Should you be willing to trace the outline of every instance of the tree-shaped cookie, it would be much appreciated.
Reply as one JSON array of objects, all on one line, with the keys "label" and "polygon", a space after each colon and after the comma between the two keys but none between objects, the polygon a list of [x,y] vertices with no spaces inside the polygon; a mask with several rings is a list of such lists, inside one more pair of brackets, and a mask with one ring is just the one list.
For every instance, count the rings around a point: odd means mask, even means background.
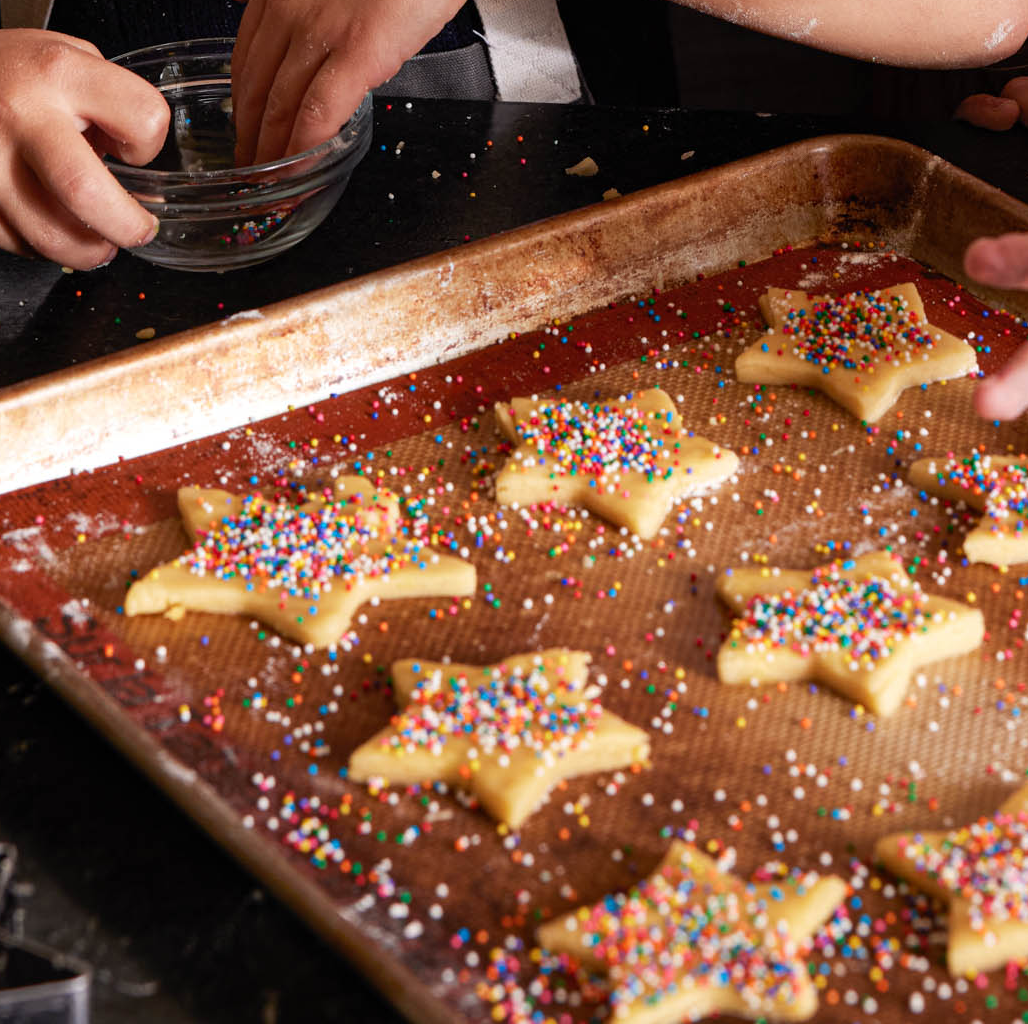
[{"label": "tree-shaped cookie", "polygon": [[683,428],[679,414],[669,396],[656,388],[615,399],[587,402],[564,399],[517,398],[495,405],[499,426],[516,447],[496,478],[496,498],[501,505],[551,502],[579,504],[646,539],[655,535],[674,500],[720,483],[733,474],[738,466],[737,455]]},{"label": "tree-shaped cookie", "polygon": [[747,348],[736,360],[736,375],[739,381],[768,384],[793,384],[820,389],[860,419],[871,423],[883,416],[905,388],[969,374],[977,369],[975,350],[963,340],[927,322],[923,303],[914,284],[906,283],[875,291],[859,291],[835,297],[813,297],[802,291],[771,288],[760,299],[760,308],[769,327],[762,339]]},{"label": "tree-shaped cookie", "polygon": [[626,893],[607,896],[596,904],[574,910],[538,928],[537,937],[542,949],[568,956],[585,968],[608,974],[612,1019],[621,1024],[678,1024],[724,1013],[769,1021],[807,1021],[817,1010],[816,988],[804,960],[805,944],[833,913],[848,891],[845,881],[833,876],[808,875],[753,885],[719,869],[717,863],[690,844],[676,840],[655,872]]},{"label": "tree-shaped cookie", "polygon": [[915,669],[925,664],[974,650],[983,642],[984,624],[981,612],[957,601],[927,594],[904,570],[901,560],[885,552],[873,552],[852,560],[837,560],[805,572],[750,566],[725,571],[717,581],[717,593],[737,615],[716,659],[720,681],[737,684],[816,679],[883,716],[893,713],[901,703]]},{"label": "tree-shaped cookie", "polygon": [[875,856],[894,874],[948,905],[948,929],[947,966],[952,975],[961,976],[994,970],[1014,960],[1021,964],[1028,956],[1028,785],[1024,785],[1005,801],[999,810],[964,827],[948,831],[901,832],[885,836],[875,846]]},{"label": "tree-shaped cookie", "polygon": [[949,453],[946,457],[919,459],[910,466],[910,483],[926,492],[953,501],[961,501],[982,514],[979,524],[967,534],[963,546],[968,562],[1007,566],[1028,561],[1028,457],[992,455],[973,449],[967,457],[957,457]]},{"label": "tree-shaped cookie", "polygon": [[553,648],[537,654],[518,654],[496,665],[478,666],[411,660],[400,661],[391,668],[398,709],[390,724],[352,753],[348,776],[355,781],[383,780],[387,784],[410,784],[439,779],[473,793],[489,815],[517,829],[560,780],[584,774],[611,770],[646,761],[650,749],[647,733],[602,708],[596,687],[588,684],[588,653]]},{"label": "tree-shaped cookie", "polygon": [[356,607],[374,597],[385,599],[428,596],[456,596],[474,593],[475,568],[459,558],[432,550],[423,523],[402,524],[397,497],[360,477],[339,477],[333,490],[298,506],[283,498],[269,499],[259,494],[233,495],[224,491],[186,487],[177,492],[180,515],[193,547],[173,561],[157,567],[130,587],[125,602],[126,615],[158,613],[177,608],[207,612],[249,614],[290,638],[324,647],[336,642],[348,628]]}]

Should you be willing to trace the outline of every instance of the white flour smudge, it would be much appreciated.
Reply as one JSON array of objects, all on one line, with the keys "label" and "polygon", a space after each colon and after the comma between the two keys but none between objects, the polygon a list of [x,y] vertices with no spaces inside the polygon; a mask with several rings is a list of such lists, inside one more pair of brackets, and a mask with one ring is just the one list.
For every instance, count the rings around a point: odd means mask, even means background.
[{"label": "white flour smudge", "polygon": [[1013,21],[1009,19],[1000,23],[996,28],[993,33],[986,41],[986,47],[991,50],[999,48],[1007,39],[1014,30],[1015,26]]},{"label": "white flour smudge", "polygon": [[75,625],[84,626],[90,621],[90,616],[88,611],[81,601],[73,598],[60,607],[61,614],[66,617]]},{"label": "white flour smudge", "polygon": [[67,515],[67,519],[73,529],[76,533],[88,536],[98,537],[110,532],[119,530],[121,526],[120,520],[112,513],[101,513],[91,516],[81,512],[73,511]]},{"label": "white flour smudge", "polygon": [[44,562],[53,562],[55,558],[53,551],[42,537],[42,528],[37,526],[31,526],[8,531],[0,536],[0,541],[10,545],[23,554],[33,556]]},{"label": "white flour smudge", "polygon": [[243,310],[224,318],[220,321],[221,325],[228,325],[238,321],[253,320],[264,320],[264,313],[259,309]]}]

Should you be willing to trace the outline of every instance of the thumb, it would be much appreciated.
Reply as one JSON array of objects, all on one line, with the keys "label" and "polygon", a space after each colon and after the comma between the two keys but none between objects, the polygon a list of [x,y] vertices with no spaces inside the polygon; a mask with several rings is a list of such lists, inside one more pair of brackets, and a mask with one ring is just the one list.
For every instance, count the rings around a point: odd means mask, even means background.
[{"label": "thumb", "polygon": [[977,413],[985,419],[994,420],[1011,420],[1020,415],[1028,405],[1028,345],[1023,345],[999,371],[979,383],[974,394],[974,403]]},{"label": "thumb", "polygon": [[966,121],[976,126],[996,131],[1008,130],[1016,124],[1021,114],[1021,110],[1016,100],[1011,98],[999,97],[986,94],[975,94],[964,99],[953,113],[954,119]]},{"label": "thumb", "polygon": [[983,284],[998,288],[1013,289],[1028,289],[1028,233],[1012,233],[993,238],[980,238],[971,243],[964,255],[964,268],[968,275]]}]

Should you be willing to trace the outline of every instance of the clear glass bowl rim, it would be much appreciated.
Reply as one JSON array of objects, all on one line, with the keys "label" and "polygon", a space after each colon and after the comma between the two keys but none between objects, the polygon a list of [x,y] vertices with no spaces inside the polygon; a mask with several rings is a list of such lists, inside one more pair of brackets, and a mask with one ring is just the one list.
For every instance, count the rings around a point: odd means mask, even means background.
[{"label": "clear glass bowl rim", "polygon": [[[304,174],[317,175],[352,153],[361,153],[362,146],[351,144],[346,135],[358,140],[361,133],[369,131],[372,97],[370,92],[365,95],[357,109],[335,135],[321,144],[291,156],[259,164],[200,172],[168,171],[138,167],[107,157],[105,162],[123,184],[142,191],[153,186],[209,186],[222,182],[227,183],[247,181],[257,176],[285,169],[301,162],[308,164]],[[207,37],[143,47],[112,58],[110,62],[134,71],[128,62],[150,57],[156,62],[163,56],[177,52],[183,57],[215,57],[220,47],[229,59],[236,40],[232,37]],[[276,183],[294,185],[298,179],[278,177]],[[199,50],[194,54],[188,53],[192,49]]]}]

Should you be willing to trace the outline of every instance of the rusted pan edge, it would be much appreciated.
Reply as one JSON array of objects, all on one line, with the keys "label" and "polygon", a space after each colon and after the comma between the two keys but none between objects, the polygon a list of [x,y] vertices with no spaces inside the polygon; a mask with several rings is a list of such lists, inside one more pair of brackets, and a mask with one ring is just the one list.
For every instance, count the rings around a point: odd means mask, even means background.
[{"label": "rusted pan edge", "polygon": [[403,965],[401,957],[381,955],[380,937],[367,935],[347,917],[347,907],[333,907],[320,888],[297,871],[274,843],[257,838],[212,786],[196,772],[164,751],[159,742],[130,718],[118,702],[89,681],[87,673],[57,643],[47,638],[0,600],[0,641],[9,647],[163,791],[204,830],[346,958],[408,1019],[426,1024],[462,1024],[450,1006]]},{"label": "rusted pan edge", "polygon": [[[761,259],[781,245],[850,235],[883,239],[961,281],[962,273],[951,255],[977,234],[1028,227],[1028,208],[912,145],[873,136],[830,136],[799,143],[366,276],[143,345],[83,365],[0,390],[0,493],[212,434],[484,347],[512,331],[533,330],[551,315],[572,316],[632,292],[722,270],[740,259]],[[967,202],[968,181],[976,202]]]}]

